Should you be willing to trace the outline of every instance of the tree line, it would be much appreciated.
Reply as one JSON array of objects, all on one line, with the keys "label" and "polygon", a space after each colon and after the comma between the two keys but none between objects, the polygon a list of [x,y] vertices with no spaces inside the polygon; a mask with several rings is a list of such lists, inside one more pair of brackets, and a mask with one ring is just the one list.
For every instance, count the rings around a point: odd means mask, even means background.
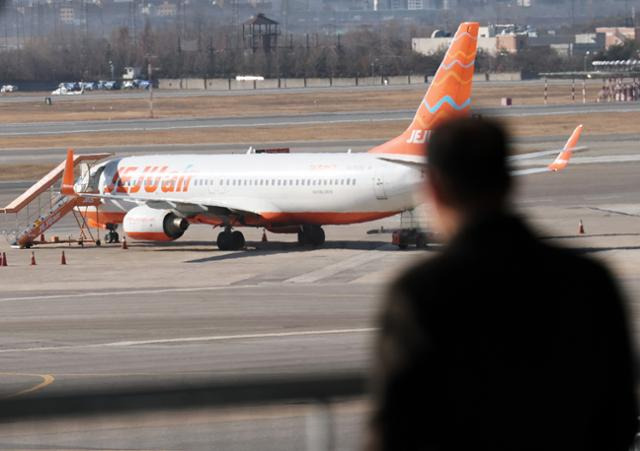
[{"label": "tree line", "polygon": [[[266,53],[261,47],[255,51],[247,46],[241,28],[220,24],[210,24],[203,20],[190,25],[188,30],[175,24],[152,28],[148,23],[138,34],[132,34],[126,26],[116,29],[107,37],[99,37],[75,28],[61,30],[47,37],[34,37],[18,49],[0,52],[0,81],[54,81],[93,80],[118,78],[126,66],[146,68],[149,63],[154,67],[154,77],[178,78],[186,77],[226,78],[244,74],[261,75],[267,78],[386,76],[403,74],[434,75],[445,50],[427,56],[411,51],[411,36],[426,36],[431,31],[392,22],[379,26],[360,27],[342,34],[333,33],[306,35],[279,34],[276,46]],[[479,51],[476,67],[477,72],[522,71],[533,75],[541,72],[579,70],[583,63],[583,58],[564,58],[546,48],[529,48],[514,55],[503,53],[493,56]],[[602,57],[631,53],[638,48],[626,43],[623,49],[615,48]]]}]

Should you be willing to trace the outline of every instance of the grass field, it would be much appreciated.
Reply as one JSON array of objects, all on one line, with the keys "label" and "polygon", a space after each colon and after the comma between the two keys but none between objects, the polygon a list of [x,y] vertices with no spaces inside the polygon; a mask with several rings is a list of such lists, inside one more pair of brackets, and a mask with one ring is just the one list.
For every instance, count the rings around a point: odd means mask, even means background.
[{"label": "grass field", "polygon": [[[164,97],[154,99],[154,116],[163,118],[174,117],[215,117],[299,114],[379,110],[403,110],[417,107],[426,89],[426,85],[412,85],[404,89],[384,90],[340,91],[330,89],[301,94],[283,91],[276,94],[263,94],[258,91],[253,95]],[[144,99],[124,99],[106,94],[92,97],[54,98],[50,107],[39,101],[15,103],[0,102],[0,121],[6,123],[84,120],[111,120],[148,118],[148,101]],[[478,83],[474,88],[473,103],[477,106],[499,106],[501,97],[511,97],[516,105],[530,105],[543,104],[543,86],[539,84],[502,84]],[[549,104],[569,103],[571,99],[570,84],[554,85],[550,86]],[[600,87],[599,82],[589,82],[589,100],[594,100]]]}]

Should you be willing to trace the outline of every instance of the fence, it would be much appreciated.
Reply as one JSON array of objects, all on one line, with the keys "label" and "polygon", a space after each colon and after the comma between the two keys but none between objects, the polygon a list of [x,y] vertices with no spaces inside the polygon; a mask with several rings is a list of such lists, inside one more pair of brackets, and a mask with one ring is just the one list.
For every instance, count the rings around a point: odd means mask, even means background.
[{"label": "fence", "polygon": [[[309,78],[280,78],[250,81],[238,81],[234,79],[210,79],[198,78],[158,79],[158,89],[171,90],[251,90],[268,89],[338,87],[385,86],[411,85],[423,84],[431,80],[433,76],[415,75],[399,75],[395,76],[353,77]],[[486,73],[474,75],[474,81],[494,81],[498,82],[522,80],[522,74],[518,72],[511,73]]]}]

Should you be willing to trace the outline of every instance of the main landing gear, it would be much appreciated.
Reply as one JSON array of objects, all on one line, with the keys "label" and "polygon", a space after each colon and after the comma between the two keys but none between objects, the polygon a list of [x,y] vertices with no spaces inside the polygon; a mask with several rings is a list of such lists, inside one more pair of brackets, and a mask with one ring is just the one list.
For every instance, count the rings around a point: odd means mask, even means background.
[{"label": "main landing gear", "polygon": [[217,238],[217,245],[220,250],[239,250],[244,248],[246,243],[244,235],[239,231],[233,231],[230,227],[226,227],[224,231],[220,232]]},{"label": "main landing gear", "polygon": [[117,224],[106,224],[106,228],[108,231],[105,235],[105,242],[110,243],[119,243],[119,235],[117,232]]},{"label": "main landing gear", "polygon": [[325,241],[325,234],[321,226],[313,225],[304,225],[298,233],[298,242],[300,245],[304,245],[321,246]]}]

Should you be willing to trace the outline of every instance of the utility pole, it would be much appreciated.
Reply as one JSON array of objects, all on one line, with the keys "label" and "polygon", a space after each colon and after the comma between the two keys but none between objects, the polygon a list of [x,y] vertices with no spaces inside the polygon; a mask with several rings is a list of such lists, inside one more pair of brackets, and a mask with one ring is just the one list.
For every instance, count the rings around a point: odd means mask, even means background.
[{"label": "utility pole", "polygon": [[571,21],[572,29],[575,25],[575,0],[571,0]]},{"label": "utility pole", "polygon": [[149,118],[152,119],[154,118],[153,107],[153,81],[152,72],[153,66],[152,68],[152,64],[149,60],[148,67],[149,89]]}]

